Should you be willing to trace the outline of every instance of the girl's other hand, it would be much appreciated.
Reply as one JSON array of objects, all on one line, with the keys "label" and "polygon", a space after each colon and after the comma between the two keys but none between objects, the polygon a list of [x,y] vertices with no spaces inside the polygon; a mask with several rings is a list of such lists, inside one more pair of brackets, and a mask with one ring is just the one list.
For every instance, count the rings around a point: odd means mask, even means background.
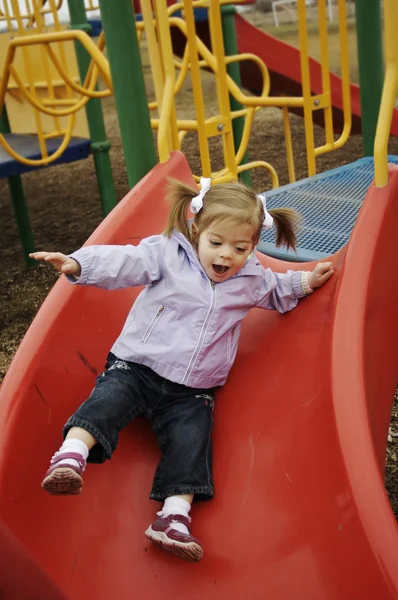
[{"label": "girl's other hand", "polygon": [[327,262],[323,263],[319,263],[316,265],[309,278],[309,285],[314,289],[322,286],[334,273],[333,266],[331,262]]},{"label": "girl's other hand", "polygon": [[28,254],[30,257],[38,261],[42,260],[46,262],[50,262],[57,270],[66,275],[70,275],[74,276],[79,277],[81,273],[81,268],[78,262],[72,258],[58,252],[36,252]]}]

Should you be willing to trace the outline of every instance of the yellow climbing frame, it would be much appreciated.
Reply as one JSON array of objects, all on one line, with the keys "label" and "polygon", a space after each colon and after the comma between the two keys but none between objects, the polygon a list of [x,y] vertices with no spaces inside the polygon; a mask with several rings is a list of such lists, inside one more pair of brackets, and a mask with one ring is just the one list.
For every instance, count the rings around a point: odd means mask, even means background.
[{"label": "yellow climbing frame", "polygon": [[[179,149],[183,138],[188,131],[196,131],[198,135],[203,176],[211,176],[209,137],[222,136],[225,168],[213,174],[213,178],[218,182],[236,179],[243,171],[259,167],[265,168],[271,175],[273,187],[278,186],[278,178],[272,166],[262,160],[241,164],[247,149],[255,111],[263,107],[281,107],[283,112],[289,179],[295,181],[295,173],[289,119],[289,108],[303,108],[308,169],[309,176],[315,174],[317,156],[338,148],[347,141],[351,128],[351,116],[346,15],[345,0],[338,0],[338,14],[340,33],[341,70],[344,124],[342,133],[338,139],[334,139],[332,116],[332,105],[328,56],[328,40],[326,0],[318,0],[319,30],[321,51],[322,93],[312,94],[309,62],[307,21],[305,0],[298,0],[298,15],[303,93],[301,97],[269,97],[270,83],[267,67],[260,58],[250,53],[225,57],[220,5],[229,3],[223,0],[199,1],[185,0],[168,8],[164,0],[141,0],[143,22],[136,25],[140,35],[145,31],[155,91],[155,102],[149,102],[149,110],[158,110],[159,118],[151,120],[153,128],[158,130],[158,151],[161,162],[167,160],[171,150]],[[246,60],[254,61],[260,70],[263,81],[261,96],[246,95],[227,74],[227,64]],[[176,117],[175,99],[189,71],[191,76],[196,118],[181,120]],[[201,68],[209,69],[215,74],[218,114],[206,118],[201,76]],[[212,53],[196,34],[194,11],[196,7],[208,8]],[[319,147],[314,146],[313,112],[317,110],[323,110],[325,123],[325,144]],[[187,40],[185,52],[181,61],[174,58],[170,30],[177,27]],[[232,120],[244,116],[245,122],[240,146],[235,153],[232,129]],[[244,107],[238,111],[230,111],[229,93]],[[183,19],[172,15],[177,11],[182,11]]]}]

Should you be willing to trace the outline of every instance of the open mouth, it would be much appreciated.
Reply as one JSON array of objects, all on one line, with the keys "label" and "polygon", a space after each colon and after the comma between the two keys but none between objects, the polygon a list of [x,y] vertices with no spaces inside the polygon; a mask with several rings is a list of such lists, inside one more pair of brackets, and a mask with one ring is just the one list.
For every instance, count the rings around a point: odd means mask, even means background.
[{"label": "open mouth", "polygon": [[222,265],[213,264],[212,267],[214,271],[217,275],[222,275],[226,273],[229,267]]}]

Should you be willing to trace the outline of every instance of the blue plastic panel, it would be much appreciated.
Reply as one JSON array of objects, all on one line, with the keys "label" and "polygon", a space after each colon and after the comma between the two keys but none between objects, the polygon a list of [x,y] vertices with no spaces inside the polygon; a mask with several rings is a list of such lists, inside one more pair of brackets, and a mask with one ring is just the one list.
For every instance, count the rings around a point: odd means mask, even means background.
[{"label": "blue plastic panel", "polygon": [[[39,146],[37,135],[14,134],[3,134],[10,146],[19,154],[26,158],[37,160],[41,158],[41,154]],[[81,160],[87,158],[89,154],[91,141],[88,139],[76,137],[71,139],[69,145],[61,156],[48,166]],[[11,176],[48,167],[33,167],[25,165],[15,160],[0,146],[0,179],[7,178]],[[53,154],[58,148],[62,142],[63,138],[59,137],[47,140],[47,147],[49,155]]]},{"label": "blue plastic panel", "polygon": [[[291,261],[306,261],[322,259],[334,253],[345,245],[348,241],[362,203],[374,177],[374,162],[372,157],[367,157],[342,167],[266,192],[267,208],[288,207],[293,208],[302,215],[303,219],[301,228],[298,236],[297,253],[291,251],[287,252],[284,248],[275,248],[275,229],[262,232],[258,250],[274,257]],[[398,164],[398,156],[389,156],[389,162]]]}]

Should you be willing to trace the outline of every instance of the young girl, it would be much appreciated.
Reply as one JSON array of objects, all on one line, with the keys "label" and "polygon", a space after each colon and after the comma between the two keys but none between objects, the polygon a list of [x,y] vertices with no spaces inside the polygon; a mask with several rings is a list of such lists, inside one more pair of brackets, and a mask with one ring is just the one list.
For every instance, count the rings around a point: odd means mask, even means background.
[{"label": "young girl", "polygon": [[[60,253],[38,252],[31,254],[33,258],[50,262],[73,283],[112,289],[146,284],[132,307],[121,332],[108,355],[105,370],[98,378],[90,396],[66,422],[63,432],[65,440],[53,457],[42,484],[43,490],[55,495],[80,494],[86,462],[100,463],[111,458],[117,445],[119,432],[137,415],[150,418],[163,456],[156,470],[150,498],[164,503],[158,517],[145,533],[148,538],[165,549],[188,561],[199,561],[204,553],[200,542],[191,535],[189,513],[193,498],[204,499],[213,497],[211,462],[211,433],[215,388],[224,384],[236,356],[242,320],[252,307],[275,309],[282,313],[293,309],[300,299],[325,283],[333,274],[332,263],[319,263],[312,272],[292,272],[278,274],[262,267],[254,252],[262,227],[269,228],[275,220],[277,231],[277,243],[295,248],[296,213],[288,209],[266,210],[265,199],[239,183],[227,183],[210,187],[210,180],[202,179],[200,193],[177,181],[170,182],[169,193],[173,205],[164,234],[143,239],[138,246],[92,246],[81,249],[69,256]],[[191,227],[187,221],[188,207],[195,215]]]}]

